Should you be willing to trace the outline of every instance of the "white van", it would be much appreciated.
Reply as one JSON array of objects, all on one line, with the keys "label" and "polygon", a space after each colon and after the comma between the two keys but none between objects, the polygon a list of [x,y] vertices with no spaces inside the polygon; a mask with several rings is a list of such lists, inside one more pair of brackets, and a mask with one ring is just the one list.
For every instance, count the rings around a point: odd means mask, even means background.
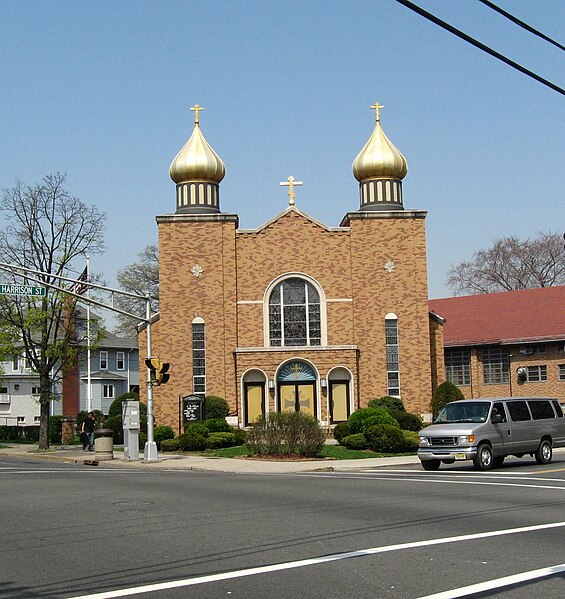
[{"label": "white van", "polygon": [[441,463],[450,464],[460,460],[473,460],[476,469],[489,470],[502,464],[506,456],[522,457],[526,455],[534,456],[539,465],[551,463],[553,447],[565,447],[565,418],[560,403],[552,398],[513,397],[509,398],[489,398],[464,400],[448,403],[431,425],[420,431],[418,455],[424,470],[437,470]]}]

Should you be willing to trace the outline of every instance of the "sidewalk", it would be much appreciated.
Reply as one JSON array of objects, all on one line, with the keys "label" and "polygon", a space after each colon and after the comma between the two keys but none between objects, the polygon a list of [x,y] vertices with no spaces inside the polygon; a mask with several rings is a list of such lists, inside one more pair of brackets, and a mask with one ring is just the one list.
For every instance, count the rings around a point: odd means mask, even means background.
[{"label": "sidewalk", "polygon": [[419,459],[415,456],[345,460],[333,460],[329,459],[294,461],[277,461],[246,458],[227,458],[159,453],[159,461],[146,463],[141,460],[125,460],[122,451],[114,451],[114,460],[99,460],[96,452],[85,452],[78,446],[52,446],[48,451],[38,453],[38,445],[22,445],[1,443],[0,456],[4,455],[79,464],[89,463],[104,468],[127,468],[181,470],[212,471],[234,473],[283,473],[325,471],[342,471],[389,467],[410,467],[419,464]]}]

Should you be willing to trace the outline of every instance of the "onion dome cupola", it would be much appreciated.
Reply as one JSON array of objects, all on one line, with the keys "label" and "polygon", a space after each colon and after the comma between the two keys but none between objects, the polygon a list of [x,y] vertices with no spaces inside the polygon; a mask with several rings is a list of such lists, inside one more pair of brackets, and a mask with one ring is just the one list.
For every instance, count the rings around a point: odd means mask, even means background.
[{"label": "onion dome cupola", "polygon": [[225,176],[225,166],[223,162],[206,140],[200,129],[199,120],[199,111],[204,109],[197,104],[189,109],[195,112],[195,120],[194,129],[189,139],[173,160],[170,166],[169,173],[171,178],[177,185],[176,192],[177,204],[176,213],[189,213],[193,214],[206,213],[220,213],[219,198],[219,184]]},{"label": "onion dome cupola", "polygon": [[380,109],[385,107],[376,102],[371,108],[376,111],[376,122],[374,131],[369,139],[354,161],[352,167],[355,178],[359,181],[360,193],[360,211],[396,210],[403,210],[402,189],[402,180],[407,173],[408,168],[406,159],[385,134],[380,125]]}]

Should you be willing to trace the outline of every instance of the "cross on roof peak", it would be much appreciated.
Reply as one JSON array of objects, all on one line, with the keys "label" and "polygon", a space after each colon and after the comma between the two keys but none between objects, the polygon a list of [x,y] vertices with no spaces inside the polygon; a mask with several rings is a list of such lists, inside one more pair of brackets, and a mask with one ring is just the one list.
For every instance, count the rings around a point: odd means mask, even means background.
[{"label": "cross on roof peak", "polygon": [[294,207],[295,200],[294,186],[302,186],[304,182],[300,181],[296,181],[293,176],[289,176],[286,182],[280,182],[280,186],[288,186],[289,188],[288,194],[289,198],[289,205]]}]

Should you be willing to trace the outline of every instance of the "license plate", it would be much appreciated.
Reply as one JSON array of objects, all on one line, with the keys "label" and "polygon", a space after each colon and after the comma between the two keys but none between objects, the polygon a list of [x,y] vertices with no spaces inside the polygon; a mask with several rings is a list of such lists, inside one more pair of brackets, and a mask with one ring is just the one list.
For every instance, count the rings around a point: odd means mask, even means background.
[{"label": "license plate", "polygon": [[455,456],[454,456],[456,460],[463,460],[467,459],[467,457],[465,453],[455,453]]}]

